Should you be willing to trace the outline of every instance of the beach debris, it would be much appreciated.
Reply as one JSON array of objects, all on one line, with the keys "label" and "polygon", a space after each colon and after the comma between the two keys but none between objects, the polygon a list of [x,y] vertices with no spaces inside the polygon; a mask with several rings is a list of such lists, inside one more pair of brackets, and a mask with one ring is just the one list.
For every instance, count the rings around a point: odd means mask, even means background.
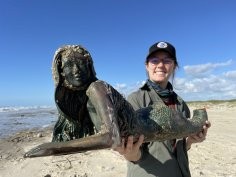
[{"label": "beach debris", "polygon": [[43,137],[43,134],[42,133],[38,133],[37,136],[39,138]]}]

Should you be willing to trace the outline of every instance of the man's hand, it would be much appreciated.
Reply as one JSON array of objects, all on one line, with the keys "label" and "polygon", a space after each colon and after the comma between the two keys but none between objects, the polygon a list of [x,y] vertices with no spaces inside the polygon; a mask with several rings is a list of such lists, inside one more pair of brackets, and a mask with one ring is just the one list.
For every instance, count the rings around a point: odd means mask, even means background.
[{"label": "man's hand", "polygon": [[141,152],[140,147],[142,144],[144,140],[144,136],[142,135],[141,135],[136,143],[133,142],[133,136],[129,136],[128,139],[127,143],[125,146],[125,141],[123,138],[122,141],[121,146],[114,148],[113,150],[117,151],[122,155],[124,156],[126,160],[136,162],[134,161],[138,161],[141,157]]},{"label": "man's hand", "polygon": [[202,142],[206,139],[208,128],[212,127],[211,126],[211,123],[208,121],[205,122],[207,123],[203,126],[203,130],[200,132],[199,133],[188,136],[186,139],[187,150],[189,150],[190,149],[192,144],[194,143],[198,143]]}]

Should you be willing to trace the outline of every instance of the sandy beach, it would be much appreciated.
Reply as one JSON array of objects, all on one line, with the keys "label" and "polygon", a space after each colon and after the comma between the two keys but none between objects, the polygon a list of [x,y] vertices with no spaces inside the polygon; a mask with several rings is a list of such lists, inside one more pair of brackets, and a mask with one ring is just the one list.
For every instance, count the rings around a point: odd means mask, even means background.
[{"label": "sandy beach", "polygon": [[[0,139],[0,177],[81,177],[126,177],[126,161],[118,153],[108,149],[106,150],[88,151],[88,152],[69,155],[34,158],[30,159],[24,159],[23,154],[30,149],[42,143],[51,141],[52,127],[45,128],[47,129],[39,130],[23,131],[7,138]],[[209,119],[213,125],[209,130],[207,139],[202,143],[192,145],[192,147],[189,151],[190,166],[192,177],[197,177],[201,176],[208,177],[236,177],[236,104],[229,102],[213,104],[204,102],[205,103],[193,103],[189,104],[191,110],[201,107],[206,107],[208,112]]]}]

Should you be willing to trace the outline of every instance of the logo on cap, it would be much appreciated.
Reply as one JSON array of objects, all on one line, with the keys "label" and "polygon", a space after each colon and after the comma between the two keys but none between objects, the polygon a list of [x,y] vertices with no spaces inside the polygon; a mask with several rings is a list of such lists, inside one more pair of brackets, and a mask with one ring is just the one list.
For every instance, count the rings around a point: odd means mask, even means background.
[{"label": "logo on cap", "polygon": [[157,45],[158,48],[166,48],[168,46],[167,43],[163,42],[159,42]]}]

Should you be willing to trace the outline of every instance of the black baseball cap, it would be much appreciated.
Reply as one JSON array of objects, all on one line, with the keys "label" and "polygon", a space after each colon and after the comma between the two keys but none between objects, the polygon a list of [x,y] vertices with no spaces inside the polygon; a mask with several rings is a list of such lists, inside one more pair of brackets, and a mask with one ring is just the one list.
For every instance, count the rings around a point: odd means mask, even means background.
[{"label": "black baseball cap", "polygon": [[147,61],[151,54],[152,54],[157,51],[165,51],[169,53],[172,58],[173,56],[173,60],[177,61],[175,60],[177,60],[176,57],[176,52],[175,47],[171,44],[167,42],[162,41],[158,42],[154,44],[149,48],[149,52],[146,58],[146,63]]}]

